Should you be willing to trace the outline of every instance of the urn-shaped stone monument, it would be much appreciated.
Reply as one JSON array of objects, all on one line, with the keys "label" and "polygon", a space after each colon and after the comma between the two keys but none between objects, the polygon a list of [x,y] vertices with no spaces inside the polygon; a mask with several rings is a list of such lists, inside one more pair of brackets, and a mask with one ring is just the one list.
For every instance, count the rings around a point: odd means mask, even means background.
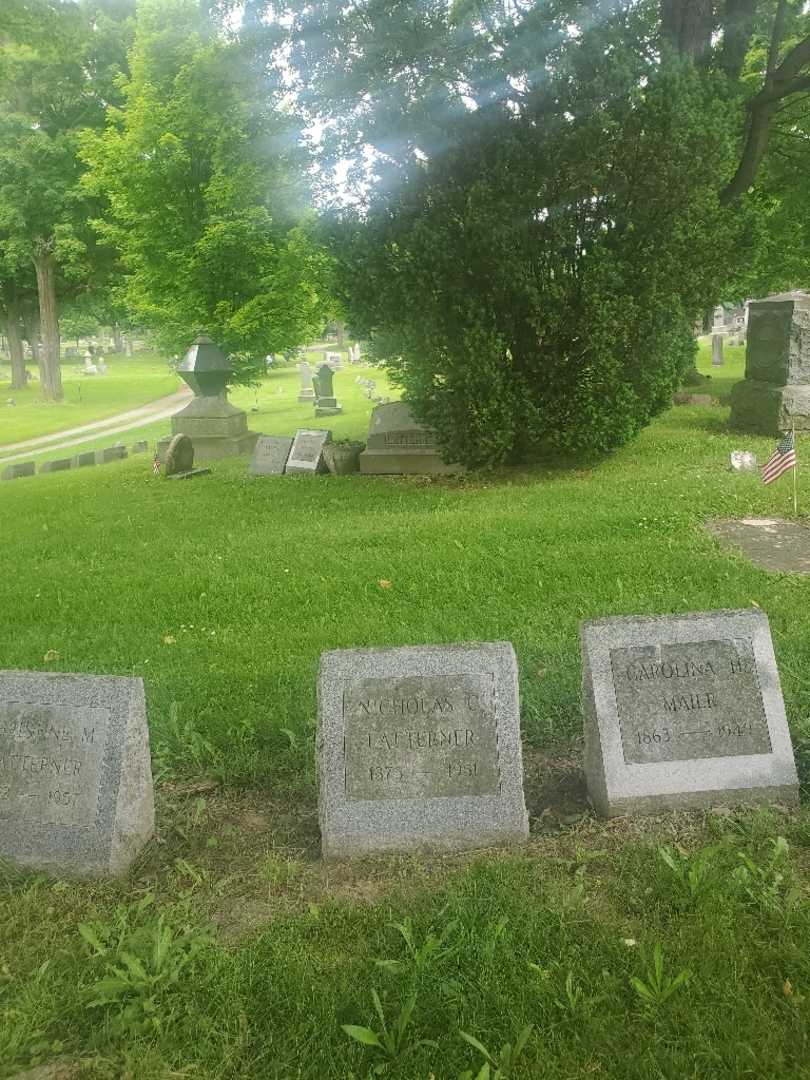
[{"label": "urn-shaped stone monument", "polygon": [[[194,342],[178,366],[177,371],[195,394],[191,402],[171,418],[172,436],[182,433],[188,435],[192,441],[196,460],[212,460],[251,452],[259,434],[248,430],[246,413],[229,403],[227,396],[227,382],[233,368],[227,358],[209,337],[201,335]],[[158,442],[158,455],[162,464],[171,436]]]}]

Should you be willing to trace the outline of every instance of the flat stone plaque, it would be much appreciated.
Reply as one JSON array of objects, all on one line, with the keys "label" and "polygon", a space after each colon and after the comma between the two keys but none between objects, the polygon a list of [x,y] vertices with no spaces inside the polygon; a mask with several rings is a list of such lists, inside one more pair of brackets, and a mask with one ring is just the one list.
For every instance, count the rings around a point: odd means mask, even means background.
[{"label": "flat stone plaque", "polygon": [[767,619],[762,611],[742,610],[655,617],[624,617],[591,621],[582,625],[583,699],[585,718],[585,762],[589,791],[597,810],[608,816],[729,803],[798,800],[798,782]]},{"label": "flat stone plaque", "polygon": [[327,430],[313,429],[298,429],[285,468],[285,473],[313,473],[326,471],[326,467],[323,457],[323,448],[331,439],[331,432]]},{"label": "flat stone plaque", "polygon": [[254,476],[283,474],[285,469],[293,442],[292,438],[286,437],[260,436],[255,444],[251,461],[249,467],[249,475]]},{"label": "flat stone plaque", "polygon": [[78,876],[124,873],[154,829],[154,814],[152,782],[142,680],[116,677],[6,671],[0,673],[0,857],[14,864]]},{"label": "flat stone plaque", "polygon": [[324,653],[320,661],[318,746],[319,806],[324,855],[337,856],[426,848],[456,850],[523,840],[529,833],[523,792],[516,659],[508,642],[462,645],[352,650]]}]

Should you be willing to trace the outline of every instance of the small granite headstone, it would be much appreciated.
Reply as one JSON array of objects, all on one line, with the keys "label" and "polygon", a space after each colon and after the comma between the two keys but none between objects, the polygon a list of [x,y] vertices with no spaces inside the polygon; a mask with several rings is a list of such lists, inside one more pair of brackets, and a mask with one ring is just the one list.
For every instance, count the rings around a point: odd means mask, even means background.
[{"label": "small granite headstone", "polygon": [[93,466],[97,464],[95,451],[88,451],[75,455],[73,459],[72,458],[74,468]]},{"label": "small granite headstone", "polygon": [[249,475],[254,476],[283,474],[288,460],[293,442],[293,438],[285,437],[260,436],[255,445],[252,458],[249,467]]},{"label": "small granite headstone", "polygon": [[664,810],[771,801],[798,802],[798,781],[767,618],[762,611],[748,609],[653,617],[615,617],[584,622],[581,629],[585,731],[585,767],[590,797],[599,814],[610,816],[655,813]]},{"label": "small granite headstone", "polygon": [[724,335],[721,333],[713,333],[711,338],[712,350],[712,366],[723,366],[724,360],[723,352],[724,344]]},{"label": "small granite headstone", "polygon": [[10,480],[26,476],[31,476],[35,474],[36,469],[36,465],[34,461],[21,462],[13,463],[5,467],[2,472],[2,480]]},{"label": "small granite headstone", "polygon": [[311,429],[298,429],[284,471],[288,474],[326,472],[327,468],[323,458],[323,449],[325,444],[331,440],[331,432],[327,430]]},{"label": "small granite headstone", "polygon": [[154,830],[154,801],[143,685],[141,678],[10,671],[0,671],[0,858],[21,866],[78,876],[124,873]]},{"label": "small granite headstone", "polygon": [[39,473],[47,473],[68,470],[72,467],[73,459],[69,458],[49,461],[44,463],[39,466]]},{"label": "small granite headstone", "polygon": [[189,472],[193,469],[194,455],[192,440],[186,434],[180,433],[173,437],[167,449],[165,461],[165,473],[166,477]]},{"label": "small granite headstone", "polygon": [[748,471],[755,472],[758,468],[756,455],[752,452],[735,450],[730,453],[730,467],[733,471],[742,472]]},{"label": "small granite headstone", "polygon": [[148,440],[140,440],[133,444],[130,449],[130,453],[135,454],[146,452],[148,451]]},{"label": "small granite headstone", "polygon": [[97,464],[102,464],[117,460],[124,460],[128,455],[125,447],[119,444],[96,451],[96,460]]},{"label": "small granite headstone", "polygon": [[345,650],[322,653],[318,689],[318,738],[319,814],[324,856],[347,856],[425,848],[459,850],[525,840],[529,833],[524,797],[516,657],[510,643],[498,642],[435,646]]}]

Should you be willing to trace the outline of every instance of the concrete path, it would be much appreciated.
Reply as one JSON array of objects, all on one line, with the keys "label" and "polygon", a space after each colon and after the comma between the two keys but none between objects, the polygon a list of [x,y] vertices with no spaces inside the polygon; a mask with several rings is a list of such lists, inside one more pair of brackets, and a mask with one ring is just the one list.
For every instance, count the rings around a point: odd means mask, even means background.
[{"label": "concrete path", "polygon": [[0,447],[0,464],[5,465],[15,461],[62,449],[67,449],[91,441],[119,434],[166,418],[174,414],[193,394],[187,386],[177,392],[141,407],[85,425],[40,437]]}]

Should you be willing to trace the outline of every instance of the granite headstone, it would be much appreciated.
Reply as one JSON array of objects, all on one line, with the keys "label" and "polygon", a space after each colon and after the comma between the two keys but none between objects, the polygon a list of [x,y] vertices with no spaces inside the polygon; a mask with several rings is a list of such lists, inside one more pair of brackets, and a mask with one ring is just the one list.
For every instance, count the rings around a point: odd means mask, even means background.
[{"label": "granite headstone", "polygon": [[653,813],[664,810],[771,801],[794,803],[798,800],[797,775],[767,618],[761,611],[751,609],[653,617],[616,617],[583,622],[581,630],[585,732],[585,767],[590,797],[598,812],[606,816]]},{"label": "granite headstone", "polygon": [[522,841],[529,835],[524,797],[516,657],[510,643],[500,642],[333,651],[322,654],[318,687],[318,737],[319,813],[324,856],[347,856],[425,848],[456,850]]},{"label": "granite headstone", "polygon": [[327,468],[323,458],[323,449],[326,443],[331,440],[331,432],[327,430],[313,429],[298,429],[284,470],[287,474],[326,472]]},{"label": "granite headstone", "polygon": [[376,406],[371,417],[366,449],[360,456],[360,472],[370,474],[433,474],[456,473],[463,471],[460,465],[446,464],[443,460],[431,431],[415,421],[408,406],[401,401]]},{"label": "granite headstone", "polygon": [[249,468],[249,475],[255,476],[283,474],[285,469],[293,442],[293,438],[285,437],[260,436],[255,445]]},{"label": "granite headstone", "polygon": [[13,671],[0,671],[0,857],[15,865],[78,876],[116,875],[125,872],[154,830],[154,802],[143,684],[139,678]]},{"label": "granite headstone", "polygon": [[18,462],[7,465],[2,472],[2,480],[10,480],[26,476],[31,476],[35,474],[36,469],[36,465],[34,461],[27,461],[23,462]]},{"label": "granite headstone", "polygon": [[67,458],[48,461],[39,466],[39,473],[47,473],[68,470],[72,467],[73,459]]}]

